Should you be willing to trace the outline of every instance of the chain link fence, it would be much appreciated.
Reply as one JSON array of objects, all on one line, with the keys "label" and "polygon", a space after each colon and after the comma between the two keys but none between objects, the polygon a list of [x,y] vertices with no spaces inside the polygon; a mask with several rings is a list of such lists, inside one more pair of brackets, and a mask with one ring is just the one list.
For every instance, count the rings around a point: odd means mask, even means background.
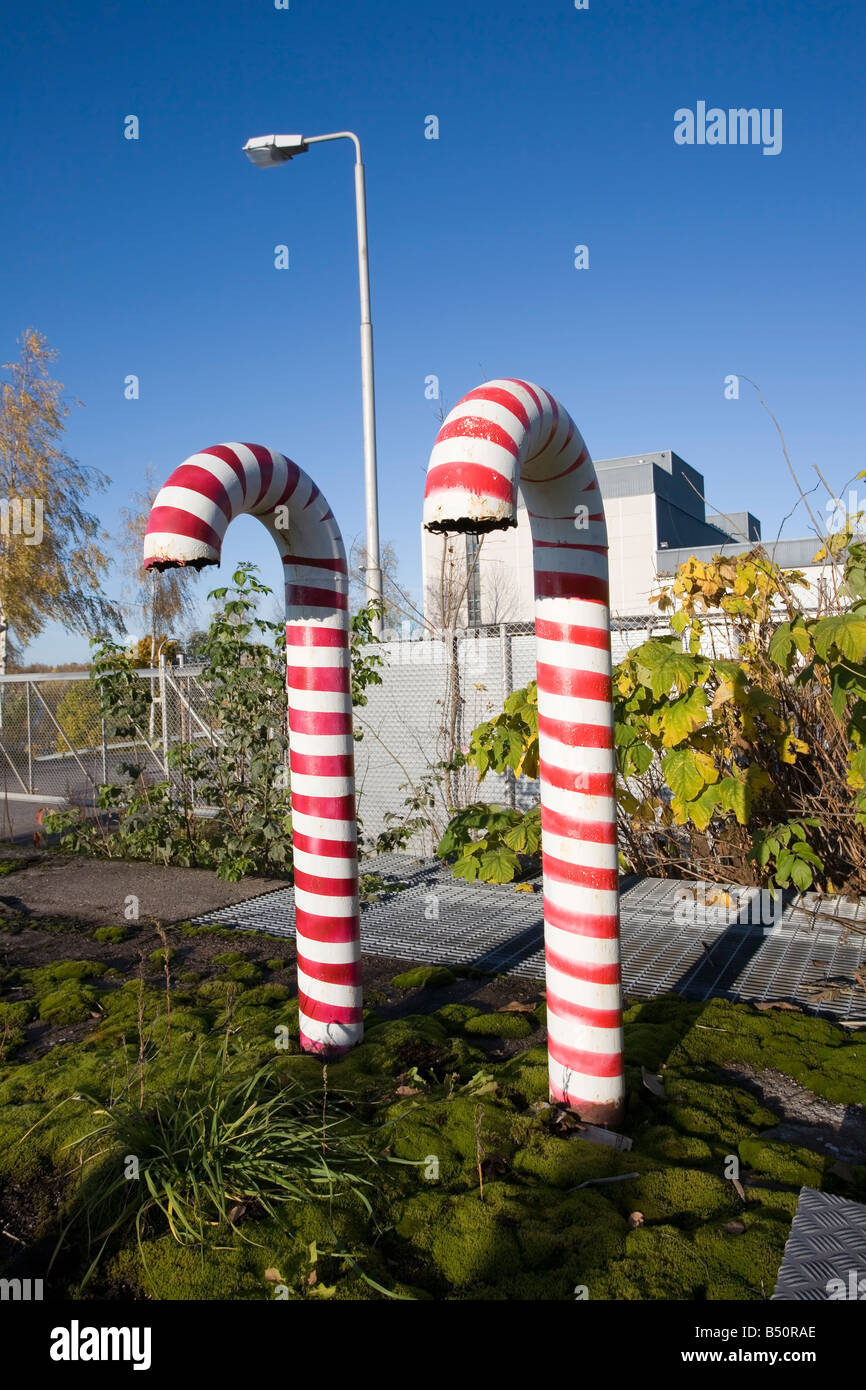
[{"label": "chain link fence", "polygon": [[[467,749],[473,727],[497,714],[511,692],[527,684],[535,676],[535,640],[533,623],[507,623],[456,632],[445,637],[391,636],[380,645],[382,685],[367,687],[368,703],[355,711],[358,806],[366,848],[408,815],[419,825],[407,847],[416,854],[431,854],[454,809],[479,798],[525,809],[537,799],[537,782],[489,773],[481,788],[473,768],[447,773],[441,766],[453,749]],[[162,665],[134,673],[150,687],[149,721],[135,739],[111,737],[101,716],[98,685],[84,672],[13,675],[0,678],[0,794],[8,801],[93,807],[100,784],[125,781],[125,767],[135,763],[149,781],[176,780],[179,774],[169,766],[169,751],[191,741],[220,740],[209,714],[209,698],[201,666]],[[670,630],[665,618],[644,616],[615,620],[613,627],[613,662],[650,635]],[[192,787],[192,805],[200,811],[207,811]]]}]

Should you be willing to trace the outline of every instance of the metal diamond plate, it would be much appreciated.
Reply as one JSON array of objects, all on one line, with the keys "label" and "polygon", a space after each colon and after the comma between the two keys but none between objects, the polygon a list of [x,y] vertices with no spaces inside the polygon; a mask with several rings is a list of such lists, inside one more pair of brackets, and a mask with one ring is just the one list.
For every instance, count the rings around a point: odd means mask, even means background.
[{"label": "metal diamond plate", "polygon": [[[858,1202],[805,1187],[801,1189],[799,1201],[779,1272],[772,1300],[791,1300],[866,1299],[866,1206]],[[827,1287],[831,1280],[841,1281],[841,1285]]]}]

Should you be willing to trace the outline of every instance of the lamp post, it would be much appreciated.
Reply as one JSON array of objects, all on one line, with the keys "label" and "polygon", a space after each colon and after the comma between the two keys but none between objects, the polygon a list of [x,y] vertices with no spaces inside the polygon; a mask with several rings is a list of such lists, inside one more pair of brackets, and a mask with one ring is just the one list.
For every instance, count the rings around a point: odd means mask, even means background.
[{"label": "lamp post", "polygon": [[[243,148],[251,162],[260,167],[275,167],[308,150],[310,145],[340,139],[351,139],[355,149],[355,189],[361,320],[360,326],[366,527],[366,558],[365,585],[368,600],[382,600],[382,575],[380,563],[373,352],[367,234],[365,175],[359,138],[351,132],[336,133],[307,137],[300,135],[271,135],[248,140]],[[373,629],[376,636],[381,635],[381,619],[377,617]]]}]

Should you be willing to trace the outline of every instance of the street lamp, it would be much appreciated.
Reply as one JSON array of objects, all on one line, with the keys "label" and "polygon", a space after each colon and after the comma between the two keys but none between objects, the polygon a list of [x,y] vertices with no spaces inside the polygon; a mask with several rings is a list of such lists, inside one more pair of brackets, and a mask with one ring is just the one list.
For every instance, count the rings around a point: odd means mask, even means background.
[{"label": "street lamp", "polygon": [[[248,140],[243,148],[251,162],[261,168],[273,167],[287,162],[298,154],[306,153],[310,145],[338,139],[351,139],[355,148],[355,187],[361,318],[361,358],[366,524],[366,557],[365,586],[368,600],[382,600],[382,574],[380,564],[373,352],[367,236],[365,174],[358,137],[351,132],[339,132],[311,137],[299,135],[271,135]],[[377,617],[373,630],[377,636],[381,634],[381,619]]]}]

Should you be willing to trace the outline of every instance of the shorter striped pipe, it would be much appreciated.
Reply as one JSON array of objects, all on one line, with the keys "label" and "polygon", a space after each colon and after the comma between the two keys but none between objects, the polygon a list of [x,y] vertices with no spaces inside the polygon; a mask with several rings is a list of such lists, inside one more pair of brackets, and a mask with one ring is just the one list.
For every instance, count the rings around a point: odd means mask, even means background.
[{"label": "shorter striped pipe", "polygon": [[572,1107],[584,1120],[603,1125],[618,1125],[624,1111],[618,881],[607,538],[603,506],[592,461],[575,423],[551,395],[529,382],[507,379],[488,382],[461,399],[440,428],[428,465],[423,523],[431,532],[483,532],[515,526],[518,486],[526,504],[532,534],[534,562],[549,1074],[551,1097]]},{"label": "shorter striped pipe", "polygon": [[357,845],[350,670],[347,561],[340,530],[320,489],[297,465],[278,452],[256,445],[236,443],[213,446],[190,457],[173,472],[153,503],[144,544],[145,569],[219,564],[224,532],[236,515],[254,514],[270,532],[282,557],[285,579],[286,641],[300,1036],[302,1050],[328,1058],[339,1056],[363,1038]]}]

